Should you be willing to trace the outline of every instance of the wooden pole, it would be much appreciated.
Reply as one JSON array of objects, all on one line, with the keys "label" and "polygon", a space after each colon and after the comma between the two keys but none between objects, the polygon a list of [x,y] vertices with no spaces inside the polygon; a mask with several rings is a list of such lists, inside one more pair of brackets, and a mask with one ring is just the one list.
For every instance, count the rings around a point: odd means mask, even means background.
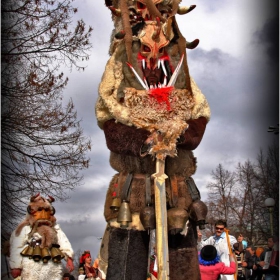
[{"label": "wooden pole", "polygon": [[[227,241],[229,253],[232,254],[232,250],[229,237],[229,231],[226,227],[224,230],[226,234]],[[235,271],[234,275],[234,279],[237,280],[237,274]]]},{"label": "wooden pole", "polygon": [[157,157],[156,166],[156,172],[157,173],[153,174],[154,180],[155,203],[156,225],[156,241],[158,268],[158,280],[169,280],[169,264],[168,241],[168,234],[167,221],[166,200],[165,179],[169,177],[164,173],[165,165],[165,160],[159,159]]}]

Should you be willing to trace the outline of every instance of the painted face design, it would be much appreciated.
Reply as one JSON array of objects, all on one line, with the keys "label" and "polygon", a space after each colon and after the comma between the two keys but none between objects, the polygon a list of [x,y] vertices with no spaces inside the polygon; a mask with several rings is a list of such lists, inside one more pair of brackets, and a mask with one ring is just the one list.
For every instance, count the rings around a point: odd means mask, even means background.
[{"label": "painted face design", "polygon": [[151,22],[145,26],[139,37],[140,37],[141,47],[140,52],[138,58],[140,60],[145,82],[149,88],[153,88],[162,87],[166,86],[168,79],[168,72],[166,69],[166,62],[168,62],[168,58],[165,52],[164,47],[169,44],[169,40],[167,40],[162,30],[160,23]]}]

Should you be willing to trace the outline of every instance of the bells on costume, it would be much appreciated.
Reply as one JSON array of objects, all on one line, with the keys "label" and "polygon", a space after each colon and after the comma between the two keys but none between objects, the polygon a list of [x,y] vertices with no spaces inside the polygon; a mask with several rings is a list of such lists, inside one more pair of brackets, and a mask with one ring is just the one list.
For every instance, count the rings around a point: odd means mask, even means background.
[{"label": "bells on costume", "polygon": [[121,201],[120,198],[116,197],[114,197],[112,203],[110,207],[111,210],[115,212],[119,211],[121,205]]},{"label": "bells on costume", "polygon": [[120,223],[120,227],[123,228],[127,228],[130,222],[132,222],[132,216],[129,208],[129,204],[128,202],[124,200],[121,204],[118,215],[117,222]]},{"label": "bells on costume", "polygon": [[32,246],[29,245],[27,246],[22,250],[21,255],[27,257],[32,258],[33,253],[34,249]]},{"label": "bells on costume", "polygon": [[37,241],[36,243],[33,247],[31,243],[23,249],[21,253],[22,256],[27,257],[34,260],[36,262],[43,261],[43,263],[47,263],[51,258],[54,263],[60,263],[61,261],[65,256],[59,248],[61,246],[57,244],[52,245],[51,249],[47,248],[48,247],[40,248],[40,245]]},{"label": "bells on costume", "polygon": [[35,262],[39,262],[42,257],[41,254],[41,249],[39,244],[37,243],[34,249],[32,257]]},{"label": "bells on costume", "polygon": [[207,214],[208,210],[206,204],[199,200],[197,200],[193,202],[190,207],[190,218],[195,221],[196,221],[196,225],[200,227],[198,228],[201,230],[205,229],[206,219]]},{"label": "bells on costume", "polygon": [[51,256],[49,248],[46,247],[42,249],[41,252],[42,259],[43,263],[48,263],[48,262],[51,258]]},{"label": "bells on costume", "polygon": [[146,205],[140,212],[140,220],[145,230],[146,230],[149,232],[154,229],[156,228],[156,223],[155,208],[152,206],[150,205],[152,204],[151,197],[151,180],[150,176],[146,175]]},{"label": "bells on costume", "polygon": [[[177,234],[183,231],[188,220],[190,219],[195,222],[199,229],[204,229],[206,224],[207,206],[200,199],[200,194],[193,179],[189,177],[185,180],[187,187],[193,201],[191,205],[186,209],[181,206],[180,205],[185,205],[182,201],[183,198],[180,197],[180,203],[178,206],[179,196],[178,178],[174,175],[169,177],[170,191],[170,195],[168,198],[167,222],[168,226],[168,232],[173,235]],[[127,176],[121,191],[121,194],[113,198],[110,208],[113,212],[118,212],[117,221],[119,223],[121,228],[127,228],[132,221],[132,216],[129,204],[130,199],[131,185],[133,174],[129,173]],[[140,215],[140,220],[145,230],[149,231],[156,228],[156,220],[155,209],[153,205],[151,191],[151,179],[149,175],[146,175],[145,189],[146,193],[145,198],[146,206],[140,210],[139,217]]]},{"label": "bells on costume", "polygon": [[182,231],[189,217],[188,213],[186,210],[179,208],[175,207],[177,208],[172,208],[167,211],[167,218],[168,230],[170,234],[174,235]]},{"label": "bells on costume", "polygon": [[141,210],[140,215],[140,220],[144,228],[144,229],[149,231],[152,230],[156,228],[156,223],[155,210],[153,206],[147,205],[146,207]]},{"label": "bells on costume", "polygon": [[63,258],[65,257],[64,255],[59,248],[61,246],[57,244],[53,244],[51,250],[51,257],[53,262],[56,263],[60,263]]}]

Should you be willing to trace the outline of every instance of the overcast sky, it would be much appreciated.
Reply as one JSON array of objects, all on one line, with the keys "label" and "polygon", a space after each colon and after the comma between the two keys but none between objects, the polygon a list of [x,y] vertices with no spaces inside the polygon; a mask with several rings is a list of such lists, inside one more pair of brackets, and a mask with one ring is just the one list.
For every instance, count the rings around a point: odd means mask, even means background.
[{"label": "overcast sky", "polygon": [[[188,62],[190,73],[208,100],[211,110],[211,118],[201,143],[194,153],[197,158],[198,168],[194,178],[202,196],[202,200],[207,200],[207,192],[206,185],[211,179],[211,172],[220,163],[227,169],[233,171],[238,162],[244,163],[248,159],[255,160],[260,148],[266,149],[278,136],[267,132],[268,126],[277,126],[279,117],[278,76],[279,46],[272,43],[274,39],[278,44],[279,22],[279,7],[268,4],[273,2],[277,5],[278,1],[258,0],[217,0],[213,1],[205,0],[199,0],[193,1],[183,0],[181,5],[189,6],[196,3],[197,7],[190,13],[183,16],[176,16],[181,32],[188,42],[197,38],[201,41],[195,50],[187,50]],[[116,172],[109,166],[109,151],[106,146],[103,131],[98,128],[95,113],[95,104],[98,94],[98,88],[108,57],[110,36],[113,26],[110,12],[102,0],[77,0],[73,5],[78,7],[77,18],[81,18],[94,29],[92,38],[93,48],[86,69],[83,73],[72,72],[68,74],[70,81],[64,93],[65,102],[72,98],[81,119],[85,135],[92,139],[92,149],[90,153],[90,166],[84,173],[84,184],[73,192],[69,193],[70,199],[65,202],[55,202],[57,220],[72,244],[74,251],[81,250],[90,250],[94,258],[98,253],[100,241],[97,237],[102,237],[106,224],[103,214],[103,207],[108,186],[112,177]]]}]

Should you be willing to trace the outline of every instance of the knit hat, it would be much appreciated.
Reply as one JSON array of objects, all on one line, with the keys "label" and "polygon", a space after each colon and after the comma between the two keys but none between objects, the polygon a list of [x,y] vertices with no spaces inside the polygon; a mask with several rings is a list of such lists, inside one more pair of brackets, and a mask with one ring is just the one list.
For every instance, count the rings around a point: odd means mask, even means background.
[{"label": "knit hat", "polygon": [[212,245],[208,245],[204,246],[201,250],[200,255],[202,259],[206,261],[210,261],[214,260],[217,256],[217,252],[216,248]]}]

